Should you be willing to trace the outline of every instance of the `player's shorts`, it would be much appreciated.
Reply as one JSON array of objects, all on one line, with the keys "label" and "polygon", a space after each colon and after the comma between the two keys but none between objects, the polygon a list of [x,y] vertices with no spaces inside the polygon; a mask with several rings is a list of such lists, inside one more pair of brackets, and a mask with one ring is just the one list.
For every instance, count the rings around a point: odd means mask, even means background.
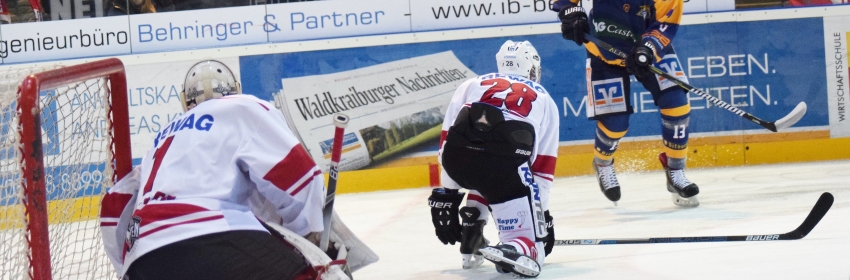
[{"label": "player's shorts", "polygon": [[[635,111],[632,107],[634,94],[642,94],[631,89],[630,75],[626,68],[609,64],[588,52],[588,57],[586,65],[587,81],[588,85],[587,108],[586,112],[589,119],[597,119],[604,116],[611,115],[631,114]],[[673,104],[654,104],[658,107],[671,108],[680,106],[687,102],[685,91],[673,82],[655,74],[651,74],[637,79],[652,96],[653,101],[658,102],[660,94],[676,94],[683,95]],[[676,53],[671,44],[669,52],[662,59],[653,65],[658,68],[686,83],[688,82],[687,78]]]},{"label": "player's shorts", "polygon": [[491,204],[496,204],[522,197],[528,196],[530,192],[523,179],[517,171],[521,165],[528,163],[533,150],[534,136],[533,126],[527,123],[519,121],[505,121],[501,111],[497,108],[481,103],[473,103],[470,108],[464,108],[459,114],[457,120],[448,133],[442,154],[442,165],[447,174],[462,187],[478,191]]},{"label": "player's shorts", "polygon": [[143,255],[131,264],[124,279],[133,280],[202,279],[209,280],[226,279],[255,280],[266,279],[292,279],[307,268],[307,263],[300,254],[267,232],[246,230],[209,234],[184,240],[164,246]]}]

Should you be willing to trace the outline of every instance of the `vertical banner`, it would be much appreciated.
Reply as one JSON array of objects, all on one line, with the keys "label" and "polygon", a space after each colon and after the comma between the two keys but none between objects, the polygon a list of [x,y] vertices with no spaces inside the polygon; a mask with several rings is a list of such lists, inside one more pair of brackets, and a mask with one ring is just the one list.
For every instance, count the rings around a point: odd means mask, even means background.
[{"label": "vertical banner", "polygon": [[477,75],[468,68],[450,51],[416,57],[335,73],[282,79],[283,89],[274,96],[275,102],[283,112],[305,146],[319,166],[327,167],[330,160],[331,145],[334,132],[331,116],[335,113],[345,113],[351,118],[344,138],[340,170],[357,169],[390,158],[407,149],[439,137],[446,107],[458,85]]},{"label": "vertical banner", "polygon": [[269,34],[269,41],[277,42],[338,37],[347,37],[363,35],[410,32],[409,5],[407,1],[355,0],[340,0],[334,1],[299,2],[294,3],[268,4],[265,19],[267,23],[264,27]]},{"label": "vertical banner", "polygon": [[836,16],[834,17],[824,17],[824,40],[826,64],[826,69],[830,131],[831,137],[850,137],[850,120],[848,120],[848,99],[850,99],[850,84],[850,66],[848,66],[848,56],[850,56],[850,49],[847,44],[850,44],[850,25],[846,24],[850,21],[850,16]]}]

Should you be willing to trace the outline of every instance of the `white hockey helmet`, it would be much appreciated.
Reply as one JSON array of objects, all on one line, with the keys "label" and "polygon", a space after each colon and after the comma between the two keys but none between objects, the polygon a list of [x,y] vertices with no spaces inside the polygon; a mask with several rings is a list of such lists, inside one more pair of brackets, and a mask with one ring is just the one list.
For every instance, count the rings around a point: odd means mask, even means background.
[{"label": "white hockey helmet", "polygon": [[185,78],[183,91],[180,95],[184,111],[188,111],[204,101],[231,95],[241,94],[241,87],[231,70],[222,62],[214,60],[206,60],[197,63],[190,68]]},{"label": "white hockey helmet", "polygon": [[511,40],[507,40],[501,47],[499,51],[496,55],[496,59],[498,66],[498,72],[504,74],[513,74],[525,77],[531,80],[539,83],[541,74],[540,59],[538,53],[529,41],[515,42]]}]

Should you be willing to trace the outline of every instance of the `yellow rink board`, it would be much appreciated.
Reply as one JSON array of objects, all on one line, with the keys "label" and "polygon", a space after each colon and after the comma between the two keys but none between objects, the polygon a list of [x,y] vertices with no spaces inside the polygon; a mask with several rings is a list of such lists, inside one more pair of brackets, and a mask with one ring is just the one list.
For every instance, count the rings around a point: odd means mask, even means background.
[{"label": "yellow rink board", "polygon": [[[699,168],[799,162],[850,159],[850,138],[829,139],[829,131],[799,132],[693,138],[690,142],[688,168]],[[337,186],[337,194],[405,189],[429,186],[430,182],[429,164],[437,164],[436,156],[399,159],[372,169],[341,172]],[[636,172],[662,169],[656,156],[663,150],[660,140],[622,142],[616,154],[616,165],[618,172]],[[589,175],[593,173],[591,163],[593,156],[592,145],[565,146],[559,147],[559,155],[555,173],[556,177]],[[49,202],[50,212],[50,221],[64,220],[77,221],[96,218],[99,212],[100,196]],[[0,231],[21,224],[9,221],[20,220],[19,209],[4,205],[0,210]],[[83,209],[73,212],[69,212],[62,209]]]}]

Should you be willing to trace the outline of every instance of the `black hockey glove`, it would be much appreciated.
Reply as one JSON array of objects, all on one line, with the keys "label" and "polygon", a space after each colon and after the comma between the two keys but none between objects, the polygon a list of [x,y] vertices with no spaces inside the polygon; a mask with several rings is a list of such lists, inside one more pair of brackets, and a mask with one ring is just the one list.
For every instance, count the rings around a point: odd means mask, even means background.
[{"label": "black hockey glove", "polygon": [[642,78],[652,74],[652,73],[649,67],[655,64],[656,60],[654,52],[650,46],[653,46],[648,42],[643,43],[645,44],[635,46],[632,50],[631,55],[626,60],[626,68],[631,74],[638,78]]},{"label": "black hockey glove", "polygon": [[564,39],[573,41],[580,46],[586,42],[585,35],[589,30],[588,17],[583,8],[579,6],[569,8],[565,7],[559,11],[558,16],[561,21],[561,25],[562,35]]},{"label": "black hockey glove", "polygon": [[548,210],[545,210],[544,215],[548,234],[544,241],[544,248],[545,256],[547,256],[552,252],[555,242],[555,234],[553,224],[553,219]]},{"label": "black hockey glove", "polygon": [[461,236],[462,228],[459,222],[459,217],[458,210],[465,193],[458,192],[458,190],[442,188],[435,188],[428,199],[431,210],[432,221],[435,228],[436,235],[442,243],[447,244],[451,243],[453,245],[461,240]]}]

